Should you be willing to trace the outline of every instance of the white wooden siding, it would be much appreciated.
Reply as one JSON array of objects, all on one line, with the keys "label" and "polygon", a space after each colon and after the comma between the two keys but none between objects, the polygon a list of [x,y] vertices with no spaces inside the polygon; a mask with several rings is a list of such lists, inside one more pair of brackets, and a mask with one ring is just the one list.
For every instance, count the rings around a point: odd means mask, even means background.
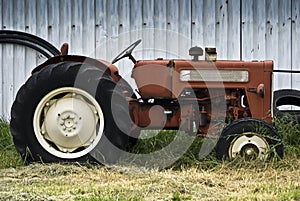
[{"label": "white wooden siding", "polygon": [[[300,70],[300,48],[299,44],[300,30],[300,0],[0,0],[0,29],[23,31],[34,34],[50,42],[58,48],[64,42],[68,42],[70,46],[70,54],[77,54],[104,59],[110,61],[123,49],[131,43],[138,39],[143,39],[142,43],[134,53],[137,59],[154,59],[159,57],[168,58],[185,58],[189,59],[188,50],[191,46],[216,46],[219,59],[265,60],[269,59],[274,60],[275,69],[291,70]],[[31,49],[3,43],[0,47],[0,81],[2,85],[0,89],[0,115],[9,117],[10,108],[19,88],[30,75],[30,71],[38,64],[45,61],[45,57]],[[287,88],[300,89],[300,74],[280,73],[275,73],[274,89]],[[117,64],[124,78],[130,79],[131,62],[126,59]]]}]

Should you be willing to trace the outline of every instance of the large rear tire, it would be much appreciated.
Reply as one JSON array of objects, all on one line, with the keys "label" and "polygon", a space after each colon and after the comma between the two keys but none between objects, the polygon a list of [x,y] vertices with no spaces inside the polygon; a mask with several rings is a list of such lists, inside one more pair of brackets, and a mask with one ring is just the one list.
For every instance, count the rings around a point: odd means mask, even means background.
[{"label": "large rear tire", "polygon": [[[82,162],[91,161],[103,163],[114,163],[126,147],[128,142],[128,132],[130,128],[130,119],[125,98],[121,90],[109,76],[99,69],[90,65],[76,62],[60,62],[62,63],[53,64],[32,75],[19,91],[13,104],[11,112],[11,131],[16,149],[19,151],[22,157],[27,163],[35,161],[50,162],[66,162],[75,161]],[[112,96],[115,102],[112,104]]]}]

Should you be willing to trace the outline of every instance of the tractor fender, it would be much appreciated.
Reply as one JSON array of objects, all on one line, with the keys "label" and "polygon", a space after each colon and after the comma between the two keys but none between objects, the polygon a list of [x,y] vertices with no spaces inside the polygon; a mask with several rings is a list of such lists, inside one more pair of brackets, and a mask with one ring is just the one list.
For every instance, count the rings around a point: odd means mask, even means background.
[{"label": "tractor fender", "polygon": [[79,62],[92,65],[98,68],[107,74],[112,77],[112,79],[116,82],[118,82],[120,78],[118,76],[118,71],[117,67],[116,67],[108,62],[107,62],[103,60],[98,60],[91,58],[83,56],[77,55],[61,55],[53,57],[50,58],[46,61],[32,70],[32,74],[33,74],[52,64],[56,64],[62,62]]}]

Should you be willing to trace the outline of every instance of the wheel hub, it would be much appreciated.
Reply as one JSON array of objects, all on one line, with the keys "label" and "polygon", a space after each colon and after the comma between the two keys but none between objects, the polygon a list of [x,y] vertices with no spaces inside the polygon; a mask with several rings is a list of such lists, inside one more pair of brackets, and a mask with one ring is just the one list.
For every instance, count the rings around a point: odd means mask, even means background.
[{"label": "wheel hub", "polygon": [[231,159],[235,158],[239,155],[243,157],[247,160],[255,159],[259,159],[263,160],[267,158],[268,156],[269,149],[269,145],[268,144],[264,138],[259,136],[252,133],[251,134],[247,133],[246,135],[246,133],[241,136],[235,138],[231,144],[229,150],[229,156]]},{"label": "wheel hub", "polygon": [[98,119],[97,115],[93,112],[93,108],[89,105],[83,100],[78,97],[65,97],[56,101],[49,106],[49,108],[45,114],[44,126],[46,133],[45,137],[55,143],[61,150],[69,152],[73,151],[81,146],[86,146],[90,144],[96,135],[96,126],[88,126],[91,125],[96,125]]},{"label": "wheel hub", "polygon": [[74,112],[64,112],[63,114],[59,114],[58,112],[58,126],[60,129],[61,133],[67,137],[69,137],[74,136],[77,132],[78,134],[79,126],[81,125],[78,125],[80,120],[80,117]]},{"label": "wheel hub", "polygon": [[55,90],[46,95],[40,102],[37,107],[34,116],[34,126],[35,134],[41,146],[53,155],[64,158],[76,158],[88,153],[91,149],[97,145],[103,133],[104,127],[104,117],[101,108],[96,100],[89,94],[83,90],[70,87],[63,87]]}]

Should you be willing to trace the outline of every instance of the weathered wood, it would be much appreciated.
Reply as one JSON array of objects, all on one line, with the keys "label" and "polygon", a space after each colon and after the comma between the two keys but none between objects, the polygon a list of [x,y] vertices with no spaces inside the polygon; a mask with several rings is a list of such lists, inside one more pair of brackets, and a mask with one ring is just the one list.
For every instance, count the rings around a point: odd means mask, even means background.
[{"label": "weathered wood", "polygon": [[[32,34],[36,34],[36,6],[35,8],[36,3],[35,0],[26,0],[25,3],[25,31]],[[32,50],[28,48],[25,53],[25,71],[26,77],[29,77],[33,68],[37,66],[37,62],[38,53],[34,50]],[[53,28],[49,28],[48,26],[49,32],[49,39],[50,43],[54,44],[58,35],[57,34],[56,38],[53,32],[60,33],[57,31],[59,31],[58,27],[54,27],[52,24]],[[49,20],[55,19],[54,18],[54,16],[53,16],[55,12],[52,8],[51,3],[49,6]],[[57,1],[53,1],[51,2],[55,2]],[[23,82],[26,80],[22,80]]]},{"label": "weathered wood", "polygon": [[192,26],[191,27],[191,32],[192,46],[198,46],[204,48],[204,44],[203,40],[204,34],[203,15],[203,0],[192,0],[192,9],[191,22]]},{"label": "weathered wood", "polygon": [[107,46],[106,41],[108,37],[107,32],[107,27],[106,4],[106,0],[97,0],[95,3],[95,46],[96,58],[99,58],[106,59],[106,58],[107,50],[106,52]]},{"label": "weathered wood", "polygon": [[[242,1],[238,0],[230,0],[232,1],[227,1],[227,13],[228,17],[227,28],[227,40],[222,39],[227,42],[227,58],[223,58],[225,57],[225,55],[218,58],[228,59],[239,60],[241,57],[241,50],[240,46],[241,44],[241,32],[240,27],[241,19],[240,15],[241,13],[240,6],[241,8],[240,2]],[[220,54],[220,50],[217,50],[219,54]]]},{"label": "weathered wood", "polygon": [[[15,45],[13,51],[13,55],[19,55],[13,57],[13,66],[10,67],[13,68],[13,95],[15,98],[18,89],[20,88],[24,81],[26,77],[25,76],[25,47],[19,45]],[[25,27],[25,2],[21,0],[19,0],[14,2],[14,13],[20,13],[17,15],[13,15],[13,25],[16,30],[25,32],[24,31]]]},{"label": "weathered wood", "polygon": [[[47,40],[58,48],[64,42],[68,42],[70,46],[70,54],[82,54],[111,61],[116,55],[131,43],[140,38],[143,44],[139,45],[133,55],[138,59],[154,59],[158,57],[169,58],[179,58],[189,59],[188,50],[191,46],[200,46],[204,48],[208,46],[217,47],[218,59],[273,60],[275,69],[290,70],[300,70],[300,49],[299,45],[300,25],[299,16],[300,0],[170,0],[75,0],[71,1],[67,0],[0,0],[0,28],[25,31],[36,35]],[[25,82],[31,71],[37,64],[42,62],[46,59],[32,49],[4,44],[0,48],[0,62],[2,71],[0,71],[0,82],[3,83],[0,89],[0,115],[9,116],[10,107],[16,92],[21,84]],[[300,89],[300,75],[288,73],[274,73],[274,89],[289,88]],[[117,63],[121,73],[126,79],[130,79],[130,71],[133,63],[126,59]]]},{"label": "weathered wood", "polygon": [[[300,1],[298,0],[292,0],[292,46],[292,67],[291,65],[292,70],[300,70]],[[300,74],[293,74],[292,77],[292,84],[291,82],[292,87],[297,89],[300,90]]]},{"label": "weathered wood", "polygon": [[253,2],[255,0],[243,0],[242,3],[242,11],[241,9],[242,15],[242,20],[241,18],[242,26],[242,31],[241,29],[242,35],[242,45],[241,43],[242,51],[242,59],[245,60],[252,60],[253,58],[254,49],[253,44],[253,5],[254,7]]},{"label": "weathered wood", "polygon": [[166,45],[167,37],[166,32],[167,24],[166,19],[167,11],[166,0],[155,0],[154,3],[154,50],[154,58],[166,58],[167,54],[166,56],[167,43]]},{"label": "weathered wood", "polygon": [[[278,69],[284,69],[291,70],[291,62],[292,58],[291,53],[292,44],[291,37],[291,1],[281,0],[279,0],[278,9],[278,48],[279,54],[278,52],[278,57],[276,60],[278,64]],[[275,89],[286,88],[291,88],[291,74],[289,73],[280,73],[282,74],[275,75]]]},{"label": "weathered wood", "polygon": [[[14,51],[14,46],[11,44],[3,44],[2,57],[2,66],[1,68],[3,73],[2,82],[2,100],[3,106],[2,111],[5,116],[9,115],[11,106],[14,99],[14,70],[13,66],[14,58],[17,55],[13,55]],[[2,28],[5,29],[14,29],[13,22],[13,11],[14,1],[8,0],[3,0],[2,15]]]},{"label": "weathered wood", "polygon": [[[167,26],[166,35],[167,33],[166,42],[166,58],[170,59],[175,58],[182,58],[179,51],[180,41],[182,41],[182,37],[179,33],[179,29],[183,29],[185,28],[180,26],[183,25],[180,23],[179,18],[181,18],[180,14],[179,13],[181,9],[181,6],[179,10],[179,1],[177,0],[167,0],[167,13],[166,17],[167,17],[166,21],[167,23],[166,28]],[[186,22],[189,23],[188,19]]]},{"label": "weathered wood", "polygon": [[[48,10],[46,5],[48,5],[48,1],[46,0],[39,0],[37,1],[36,2],[36,27],[37,25],[36,33],[38,36],[46,40],[48,40]],[[46,60],[46,57],[43,55],[39,53],[38,54],[37,58],[36,56],[36,61],[38,65],[42,63]]]},{"label": "weathered wood", "polygon": [[[227,54],[228,34],[227,30],[228,26],[228,4],[226,0],[217,0],[216,3],[215,7],[216,15],[215,23],[216,31],[215,29],[216,42],[216,46],[218,55],[218,59],[226,59],[228,58]],[[236,37],[239,38],[239,37],[240,36]]]},{"label": "weathered wood", "polygon": [[[0,115],[8,115],[3,113],[3,99],[5,98],[3,92],[3,84],[0,88]],[[0,60],[1,70],[4,64],[5,66],[5,61],[3,57],[3,54],[2,49],[3,45],[1,43],[0,46]],[[0,83],[3,83],[3,77],[5,73],[5,71],[4,73],[2,69],[0,72]],[[2,14],[3,0],[0,0],[0,16],[4,16]],[[3,29],[2,20],[0,20],[0,28]]]},{"label": "weathered wood", "polygon": [[[83,48],[82,46],[83,54],[93,58],[95,57],[95,30],[94,32],[95,26],[95,12],[94,8],[95,6],[94,1],[83,1],[83,5],[82,12],[83,10],[82,21],[82,27],[83,31],[82,36],[82,42]],[[75,40],[81,40],[81,38],[77,39]]]},{"label": "weathered wood", "polygon": [[154,43],[155,39],[154,30],[155,25],[154,22],[154,0],[143,0],[143,21],[142,42],[144,47],[142,55],[143,53],[142,59],[153,59],[154,57]]},{"label": "weathered wood", "polygon": [[[87,54],[86,50],[86,46],[82,45],[87,41],[84,41],[84,39],[86,40],[87,38],[92,39],[87,36],[85,36],[86,32],[83,27],[84,27],[83,14],[83,0],[75,0],[75,3],[72,4],[71,15],[72,16],[71,21],[71,41],[69,45],[69,49],[70,53],[81,55],[83,54]],[[63,44],[59,44],[60,47]]]},{"label": "weathered wood", "polygon": [[190,49],[192,44],[191,39],[191,12],[192,14],[191,7],[191,1],[179,1],[179,23],[178,27],[179,31],[179,55],[181,59],[185,59],[189,58],[189,54],[188,50]]},{"label": "weathered wood", "polygon": [[215,37],[216,29],[215,22],[215,1],[208,0],[204,0],[203,5],[203,33],[204,31],[203,38],[203,43],[204,47],[214,47],[216,46]]}]

